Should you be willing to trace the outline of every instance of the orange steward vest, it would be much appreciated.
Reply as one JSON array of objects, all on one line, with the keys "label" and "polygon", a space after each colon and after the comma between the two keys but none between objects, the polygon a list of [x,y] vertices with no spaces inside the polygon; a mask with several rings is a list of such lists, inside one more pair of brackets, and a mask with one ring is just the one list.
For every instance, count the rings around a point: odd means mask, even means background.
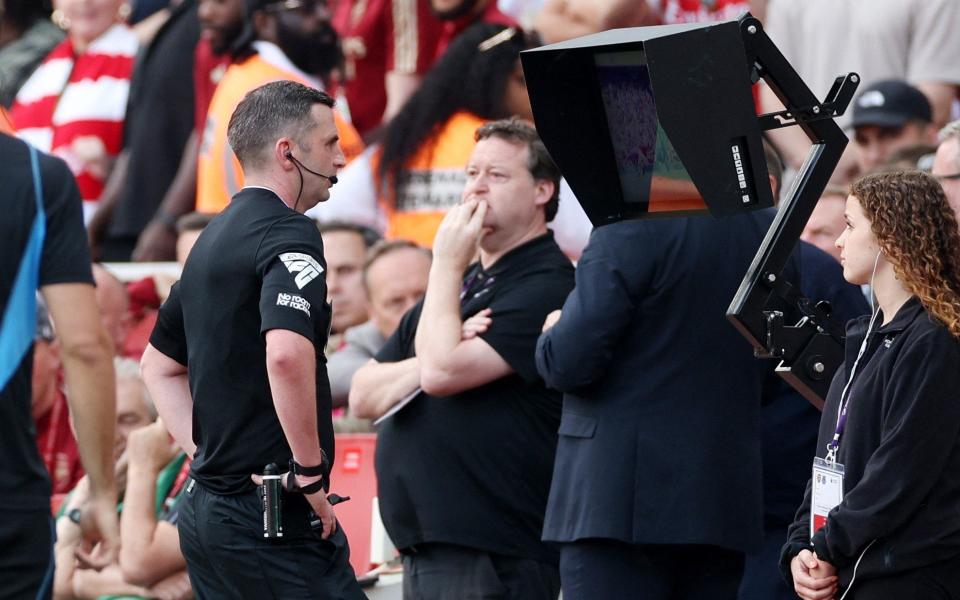
[{"label": "orange steward vest", "polygon": [[[218,85],[210,102],[198,160],[196,211],[206,213],[218,213],[224,209],[234,194],[243,187],[243,174],[239,162],[229,146],[227,132],[229,120],[237,106],[248,92],[269,82],[281,80],[291,80],[310,86],[315,85],[300,74],[270,63],[259,54],[254,54],[242,62],[231,64]],[[334,111],[334,116],[340,139],[340,145],[348,162],[363,151],[363,142],[351,124]]]}]

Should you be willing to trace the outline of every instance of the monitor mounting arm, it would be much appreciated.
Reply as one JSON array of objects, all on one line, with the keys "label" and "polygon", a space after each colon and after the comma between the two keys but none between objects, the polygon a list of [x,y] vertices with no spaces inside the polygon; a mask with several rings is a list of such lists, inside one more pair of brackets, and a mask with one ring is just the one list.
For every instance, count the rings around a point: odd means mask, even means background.
[{"label": "monitor mounting arm", "polygon": [[[754,82],[762,78],[785,106],[787,110],[758,116],[763,130],[798,125],[811,141],[812,146],[760,247],[727,312],[727,317],[752,344],[758,357],[781,359],[777,372],[814,405],[821,408],[833,375],[843,360],[843,331],[831,320],[829,306],[826,302],[813,303],[802,295],[796,287],[783,280],[782,272],[800,237],[802,231],[841,157],[848,139],[833,119],[845,111],[859,83],[859,75],[852,73],[836,78],[824,102],[819,102],[797,73],[763,30],[759,21],[748,13],[740,17],[739,24]],[[785,314],[774,307],[782,307],[786,303],[802,317],[794,324],[785,323]]]}]

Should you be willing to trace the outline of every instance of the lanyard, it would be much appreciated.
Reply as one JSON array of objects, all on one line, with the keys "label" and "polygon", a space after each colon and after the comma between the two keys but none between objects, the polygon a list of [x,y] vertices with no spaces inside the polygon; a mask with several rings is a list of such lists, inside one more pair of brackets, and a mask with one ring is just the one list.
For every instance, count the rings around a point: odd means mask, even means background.
[{"label": "lanyard", "polygon": [[842,391],[839,405],[837,421],[834,435],[831,440],[827,445],[826,461],[831,464],[835,464],[840,441],[845,429],[848,413],[851,387],[861,360],[866,351],[873,328],[874,324],[879,313],[879,308],[873,314],[869,323],[867,331],[859,349],[857,356],[852,366],[850,375]]}]

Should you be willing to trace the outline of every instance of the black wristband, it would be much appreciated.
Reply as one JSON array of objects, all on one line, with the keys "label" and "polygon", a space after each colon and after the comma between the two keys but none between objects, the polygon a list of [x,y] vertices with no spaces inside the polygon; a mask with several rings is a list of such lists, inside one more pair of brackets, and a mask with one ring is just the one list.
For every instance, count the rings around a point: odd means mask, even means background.
[{"label": "black wristband", "polygon": [[289,462],[289,470],[293,472],[296,475],[309,476],[322,476],[326,477],[329,473],[328,462],[324,453],[322,453],[322,462],[318,465],[307,467],[301,465],[291,458]]}]

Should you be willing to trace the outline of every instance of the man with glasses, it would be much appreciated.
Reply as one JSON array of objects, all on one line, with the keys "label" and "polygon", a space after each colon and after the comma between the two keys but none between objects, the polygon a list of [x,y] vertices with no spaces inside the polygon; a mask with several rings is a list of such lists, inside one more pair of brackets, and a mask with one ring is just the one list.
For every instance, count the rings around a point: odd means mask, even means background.
[{"label": "man with glasses", "polygon": [[949,203],[960,220],[960,119],[950,123],[939,132],[939,143],[932,166],[931,174],[941,182]]}]

